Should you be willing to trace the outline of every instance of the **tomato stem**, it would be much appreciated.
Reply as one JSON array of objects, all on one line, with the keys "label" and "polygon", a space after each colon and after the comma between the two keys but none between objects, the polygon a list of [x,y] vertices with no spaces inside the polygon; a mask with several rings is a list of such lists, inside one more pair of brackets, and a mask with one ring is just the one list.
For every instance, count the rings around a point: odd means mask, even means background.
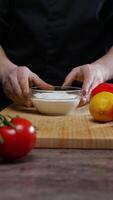
[{"label": "tomato stem", "polygon": [[13,127],[15,126],[11,123],[11,119],[9,122],[5,116],[0,114],[0,127],[6,126],[7,125]]},{"label": "tomato stem", "polygon": [[12,120],[14,117],[10,116],[12,115],[7,115],[8,118]]}]

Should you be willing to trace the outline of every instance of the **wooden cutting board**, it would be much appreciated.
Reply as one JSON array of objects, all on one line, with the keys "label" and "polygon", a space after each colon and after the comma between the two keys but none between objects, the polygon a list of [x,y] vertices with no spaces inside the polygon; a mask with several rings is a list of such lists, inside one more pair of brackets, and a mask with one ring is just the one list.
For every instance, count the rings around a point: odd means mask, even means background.
[{"label": "wooden cutting board", "polygon": [[24,117],[30,120],[37,128],[37,140],[36,147],[39,148],[71,148],[92,149],[113,149],[113,122],[105,123],[100,123],[94,122],[88,111],[88,107],[86,107],[78,108],[75,112],[70,115],[64,116],[45,116],[40,114],[33,108],[28,109],[26,108],[19,107],[15,105],[11,105],[2,111],[1,114],[14,116],[17,115]]}]

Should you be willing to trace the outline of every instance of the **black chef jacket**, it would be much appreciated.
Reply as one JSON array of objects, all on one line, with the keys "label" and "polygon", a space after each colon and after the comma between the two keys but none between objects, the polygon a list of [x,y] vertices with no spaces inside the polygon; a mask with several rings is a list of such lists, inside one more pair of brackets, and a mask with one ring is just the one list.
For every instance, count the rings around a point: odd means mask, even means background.
[{"label": "black chef jacket", "polygon": [[16,64],[20,66],[22,65],[27,66],[34,72],[38,74],[42,78],[49,83],[58,85],[63,83],[65,77],[71,69],[77,66],[92,62],[104,55],[107,49],[112,46],[113,40],[113,0],[0,0],[0,44],[4,49],[9,59]]}]

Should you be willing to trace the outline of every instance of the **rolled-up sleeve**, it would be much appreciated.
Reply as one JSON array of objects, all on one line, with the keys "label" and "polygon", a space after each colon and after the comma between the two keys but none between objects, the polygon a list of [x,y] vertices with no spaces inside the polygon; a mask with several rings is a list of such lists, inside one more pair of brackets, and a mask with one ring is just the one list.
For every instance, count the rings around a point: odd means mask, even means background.
[{"label": "rolled-up sleeve", "polygon": [[5,35],[6,32],[9,25],[8,21],[9,9],[9,0],[0,0],[0,45],[2,45]]}]

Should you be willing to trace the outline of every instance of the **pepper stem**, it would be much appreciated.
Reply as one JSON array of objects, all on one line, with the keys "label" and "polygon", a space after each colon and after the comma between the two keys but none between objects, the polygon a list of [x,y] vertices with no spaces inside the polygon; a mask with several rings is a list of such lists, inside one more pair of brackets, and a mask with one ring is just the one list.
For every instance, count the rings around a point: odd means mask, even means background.
[{"label": "pepper stem", "polygon": [[3,138],[0,136],[0,144],[3,144],[4,142]]}]

